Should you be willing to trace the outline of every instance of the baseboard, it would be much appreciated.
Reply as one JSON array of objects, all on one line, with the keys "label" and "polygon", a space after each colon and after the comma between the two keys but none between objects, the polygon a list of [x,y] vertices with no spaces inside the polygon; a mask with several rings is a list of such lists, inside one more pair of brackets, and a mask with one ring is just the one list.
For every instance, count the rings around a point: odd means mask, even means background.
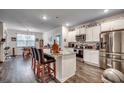
[{"label": "baseboard", "polygon": [[86,62],[86,64],[94,66],[99,68],[101,67],[97,64],[92,63],[84,61],[85,64]]}]

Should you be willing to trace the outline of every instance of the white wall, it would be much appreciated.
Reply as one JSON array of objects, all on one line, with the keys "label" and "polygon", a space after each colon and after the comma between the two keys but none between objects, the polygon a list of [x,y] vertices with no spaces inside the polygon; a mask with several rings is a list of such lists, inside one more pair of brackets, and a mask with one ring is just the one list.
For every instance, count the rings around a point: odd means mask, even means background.
[{"label": "white wall", "polygon": [[[47,43],[52,44],[54,39],[55,39],[56,35],[61,35],[61,49],[62,49],[66,46],[68,46],[67,38],[68,34],[68,28],[64,26],[62,26],[57,28],[56,28],[44,33],[43,34],[44,43],[45,45],[49,44]],[[63,40],[66,39],[66,42]],[[52,36],[52,41],[51,39]]]},{"label": "white wall", "polygon": [[64,26],[62,26],[62,40],[63,48],[68,46],[68,28]]},{"label": "white wall", "polygon": [[[21,55],[22,53],[22,51],[20,47],[19,49],[16,45],[16,41],[11,41],[11,37],[16,37],[18,33],[19,34],[24,34],[35,35],[36,38],[42,39],[43,37],[42,38],[42,33],[35,32],[37,33],[33,32],[20,31],[14,30],[7,30],[7,47],[8,45],[11,49],[10,50],[11,55],[12,53],[12,48],[15,48],[16,55]],[[39,47],[39,42],[36,42],[36,47]]]},{"label": "white wall", "polygon": [[[56,37],[56,35],[61,35],[62,37],[62,27],[58,27],[58,28],[53,29],[47,32],[45,32],[43,33],[44,45],[47,45],[48,43],[51,44],[53,43],[53,41]],[[51,38],[52,38],[52,39],[51,40]]]},{"label": "white wall", "polygon": [[[6,39],[6,27],[5,23],[0,22],[0,40],[3,38]],[[2,43],[0,42],[0,61],[4,62],[5,60],[4,51],[5,53],[4,49],[6,45],[6,42]]]}]

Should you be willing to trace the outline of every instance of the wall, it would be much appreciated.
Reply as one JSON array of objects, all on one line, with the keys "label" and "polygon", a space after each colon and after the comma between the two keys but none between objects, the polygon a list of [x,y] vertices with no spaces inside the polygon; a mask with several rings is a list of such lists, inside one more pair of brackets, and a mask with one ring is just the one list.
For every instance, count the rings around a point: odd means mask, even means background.
[{"label": "wall", "polygon": [[[6,39],[6,27],[5,23],[0,22],[0,41],[2,38]],[[5,53],[4,49],[6,45],[6,42],[2,43],[4,42],[0,42],[0,62],[4,62],[5,60],[4,51]]]},{"label": "wall", "polygon": [[63,48],[68,46],[68,28],[66,26],[62,26],[62,40]]},{"label": "wall", "polygon": [[[0,41],[0,63],[1,62],[3,61],[3,55],[2,57],[3,51],[3,46]],[[0,40],[1,40],[2,37],[3,39],[3,25],[0,21]]]},{"label": "wall", "polygon": [[[20,31],[14,30],[7,30],[7,43],[6,41],[7,45],[5,46],[9,46],[11,49],[10,50],[10,54],[12,54],[12,48],[15,48],[16,55],[21,55],[22,54],[22,50],[20,49],[23,49],[16,46],[16,41],[11,41],[11,37],[16,37],[18,33],[19,34],[26,34],[27,36],[27,34],[31,35],[35,35],[36,38],[40,39],[44,38],[42,37],[42,33],[35,32],[37,33],[33,32]],[[36,42],[36,47],[39,47],[39,42]]]},{"label": "wall", "polygon": [[56,37],[56,35],[61,35],[62,37],[62,27],[58,27],[58,28],[53,29],[49,31],[43,33],[44,45],[51,44],[53,44],[53,41]]}]

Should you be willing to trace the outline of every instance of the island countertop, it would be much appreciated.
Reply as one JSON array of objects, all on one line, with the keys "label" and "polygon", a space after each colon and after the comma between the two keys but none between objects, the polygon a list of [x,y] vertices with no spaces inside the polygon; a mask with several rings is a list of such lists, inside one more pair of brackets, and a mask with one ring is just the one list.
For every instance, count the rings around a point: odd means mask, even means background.
[{"label": "island countertop", "polygon": [[44,53],[48,54],[52,56],[62,56],[75,54],[75,52],[73,52],[67,49],[63,49],[63,51],[61,51],[58,53],[52,54],[54,53],[50,53],[50,49],[44,49]]}]

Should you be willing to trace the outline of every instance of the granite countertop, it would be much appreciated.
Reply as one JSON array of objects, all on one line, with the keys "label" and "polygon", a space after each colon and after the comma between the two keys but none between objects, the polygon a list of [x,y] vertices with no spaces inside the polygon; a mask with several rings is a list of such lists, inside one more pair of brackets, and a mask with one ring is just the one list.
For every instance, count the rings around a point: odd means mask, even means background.
[{"label": "granite countertop", "polygon": [[91,50],[98,51],[100,50],[94,49],[83,49],[86,50]]},{"label": "granite countertop", "polygon": [[48,54],[52,56],[63,56],[68,55],[75,54],[75,53],[66,49],[65,48],[62,52],[61,50],[60,53],[55,53],[57,54],[50,53],[50,49],[44,49],[44,53]]}]

